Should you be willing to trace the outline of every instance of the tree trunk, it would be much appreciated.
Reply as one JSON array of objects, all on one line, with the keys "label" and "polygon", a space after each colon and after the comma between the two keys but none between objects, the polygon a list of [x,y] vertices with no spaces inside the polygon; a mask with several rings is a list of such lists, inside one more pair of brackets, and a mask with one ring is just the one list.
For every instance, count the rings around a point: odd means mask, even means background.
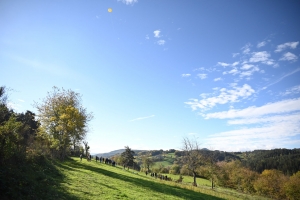
[{"label": "tree trunk", "polygon": [[193,186],[196,186],[197,188],[196,177],[196,172],[193,171],[193,177],[194,183],[193,181]]}]

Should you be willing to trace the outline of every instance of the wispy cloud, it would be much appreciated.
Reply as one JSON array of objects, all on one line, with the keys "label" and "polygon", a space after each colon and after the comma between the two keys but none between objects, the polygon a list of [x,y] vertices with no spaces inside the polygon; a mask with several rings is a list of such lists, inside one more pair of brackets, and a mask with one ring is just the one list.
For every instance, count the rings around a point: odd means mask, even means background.
[{"label": "wispy cloud", "polygon": [[224,71],[223,74],[223,75],[230,74],[235,75],[240,73],[240,72],[235,66],[234,68],[228,71]]},{"label": "wispy cloud", "polygon": [[224,67],[230,66],[230,64],[222,62],[219,62],[216,64]]},{"label": "wispy cloud", "polygon": [[53,74],[59,76],[68,76],[73,78],[79,76],[74,71],[70,70],[65,66],[55,64],[33,59],[28,59],[23,57],[15,56],[9,56],[9,58],[10,58],[21,64],[29,67],[33,69],[38,70],[44,71],[50,74]]},{"label": "wispy cloud", "polygon": [[220,94],[217,96],[210,97],[204,98],[200,100],[196,99],[190,99],[190,101],[186,102],[184,103],[188,105],[193,109],[191,110],[196,110],[200,109],[202,111],[208,110],[214,107],[218,104],[224,104],[238,102],[241,100],[239,99],[245,99],[255,93],[255,90],[251,88],[252,87],[247,84],[245,84],[241,87],[234,86],[233,89],[229,89],[223,88],[219,89]]},{"label": "wispy cloud", "polygon": [[259,123],[252,127],[246,127],[233,130],[229,131],[222,132],[211,135],[206,139],[206,143],[213,146],[218,149],[222,150],[231,151],[240,151],[260,149],[266,149],[281,148],[284,146],[288,146],[292,143],[298,147],[300,144],[300,140],[292,140],[291,137],[298,135],[300,131],[300,114],[294,116],[285,118],[281,121],[272,121],[272,119],[267,123]]},{"label": "wispy cloud", "polygon": [[265,41],[263,41],[257,44],[257,48],[260,48],[266,45],[267,42]]},{"label": "wispy cloud", "polygon": [[280,52],[288,48],[293,49],[295,49],[299,43],[299,41],[295,42],[289,42],[282,44],[278,45],[275,51],[276,52]]},{"label": "wispy cloud", "polygon": [[235,57],[239,55],[239,53],[232,53],[232,56]]},{"label": "wispy cloud", "polygon": [[164,40],[158,40],[157,43],[159,45],[163,45],[167,42]]},{"label": "wispy cloud", "polygon": [[149,115],[151,116],[141,117],[130,120],[130,122],[141,120],[142,120],[150,118],[155,117],[155,115]]},{"label": "wispy cloud", "polygon": [[296,99],[292,99],[284,100],[277,102],[273,103],[269,103],[265,105],[259,107],[253,106],[243,109],[239,110],[238,109],[234,109],[226,111],[211,113],[204,114],[204,117],[207,119],[215,118],[220,119],[244,118],[255,117],[279,113],[283,113],[295,111],[299,111],[300,109],[300,98]]},{"label": "wispy cloud", "polygon": [[138,0],[117,0],[120,1],[125,4],[128,5],[133,5],[133,4],[138,2]]},{"label": "wispy cloud", "polygon": [[223,79],[220,77],[216,78],[215,77],[214,81],[221,81]]},{"label": "wispy cloud", "polygon": [[207,78],[207,74],[197,74],[197,76],[201,79],[206,79]]},{"label": "wispy cloud", "polygon": [[18,99],[18,101],[22,102],[26,102],[24,100],[20,99]]},{"label": "wispy cloud", "polygon": [[300,68],[298,68],[293,71],[284,75],[275,81],[271,83],[270,83],[262,88],[261,90],[264,90],[273,85],[279,82],[285,78],[293,74],[298,72],[299,70],[300,72]]},{"label": "wispy cloud", "polygon": [[185,77],[190,77],[192,75],[190,74],[183,74],[180,76]]},{"label": "wispy cloud", "polygon": [[241,126],[240,128],[236,128],[233,130],[222,132],[211,135],[206,139],[206,143],[213,145],[219,149],[239,151],[241,150],[268,149],[277,147],[279,143],[281,148],[284,145],[288,145],[289,143],[300,144],[300,140],[291,140],[291,137],[300,134],[300,98],[295,99],[289,99],[267,104],[259,107],[253,106],[243,109],[238,110],[236,109],[232,109],[223,112],[209,113],[205,115],[206,119],[216,118],[217,119],[230,119],[226,122],[230,125]]},{"label": "wispy cloud", "polygon": [[249,54],[250,52],[250,50],[251,44],[249,43],[247,44],[243,47],[241,48],[244,55],[245,54]]},{"label": "wispy cloud", "polygon": [[145,39],[149,40],[151,38],[147,35],[146,34]]},{"label": "wispy cloud", "polygon": [[242,71],[240,74],[240,77],[243,77],[248,76],[248,77],[253,75],[255,73],[253,72],[258,72],[259,70],[260,69],[256,66],[253,66],[250,70],[246,71]]},{"label": "wispy cloud", "polygon": [[289,52],[286,53],[278,60],[289,61],[293,62],[297,61],[298,57],[294,54]]},{"label": "wispy cloud", "polygon": [[160,34],[161,31],[160,30],[156,30],[152,33],[154,33],[154,37],[158,38],[161,37]]},{"label": "wispy cloud", "polygon": [[285,92],[281,93],[279,94],[283,96],[298,94],[300,93],[300,85],[297,85],[293,87],[286,90]]}]

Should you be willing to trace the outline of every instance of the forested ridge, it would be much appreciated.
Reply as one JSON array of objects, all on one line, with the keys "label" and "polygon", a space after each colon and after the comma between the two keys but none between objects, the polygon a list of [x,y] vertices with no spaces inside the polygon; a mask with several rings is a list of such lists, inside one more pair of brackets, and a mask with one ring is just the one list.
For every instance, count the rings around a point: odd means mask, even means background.
[{"label": "forested ridge", "polygon": [[241,159],[244,166],[250,168],[250,169],[259,173],[263,172],[266,169],[275,169],[281,171],[286,175],[291,175],[295,173],[300,170],[300,149],[274,149],[270,150],[255,150],[251,152],[245,152],[241,155],[245,156]]}]

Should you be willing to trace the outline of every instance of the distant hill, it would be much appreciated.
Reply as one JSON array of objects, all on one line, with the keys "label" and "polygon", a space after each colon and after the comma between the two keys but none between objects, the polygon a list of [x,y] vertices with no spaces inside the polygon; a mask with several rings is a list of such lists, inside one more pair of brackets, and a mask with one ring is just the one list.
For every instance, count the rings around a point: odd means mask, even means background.
[{"label": "distant hill", "polygon": [[[93,156],[95,156],[109,158],[115,155],[123,153],[125,150],[126,149],[117,149],[119,150],[115,150],[110,152],[105,153],[101,153],[93,154]],[[146,151],[148,150],[133,150],[135,153],[136,154],[140,152]]]},{"label": "distant hill", "polygon": [[[229,152],[216,150],[212,151],[204,147],[201,151],[204,155],[211,157],[215,162],[222,161],[228,162],[238,160],[242,162],[243,166],[247,167],[256,172],[260,173],[266,169],[276,169],[281,171],[287,175],[291,175],[300,170],[300,149],[283,149],[261,150],[257,150],[245,152]],[[165,151],[161,150],[133,150],[136,156],[138,156],[136,160],[140,160],[139,157],[146,154],[152,156],[157,163],[166,165],[168,157],[165,158],[164,154],[169,153],[169,151]],[[109,158],[115,155],[120,154],[126,150],[124,149],[119,149],[106,153],[102,153],[94,154],[94,156]],[[177,157],[180,157],[184,155],[184,151],[175,151],[174,154],[176,157],[172,158],[173,160]],[[168,159],[168,164],[171,164]],[[144,151],[146,153],[140,153]]]}]

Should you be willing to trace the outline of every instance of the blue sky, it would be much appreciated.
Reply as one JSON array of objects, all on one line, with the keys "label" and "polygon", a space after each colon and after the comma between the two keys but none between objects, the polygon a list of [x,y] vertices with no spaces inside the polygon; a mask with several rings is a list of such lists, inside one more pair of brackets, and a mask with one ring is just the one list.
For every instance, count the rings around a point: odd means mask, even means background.
[{"label": "blue sky", "polygon": [[[228,151],[241,151],[259,149],[286,148],[300,148],[300,68],[299,64],[300,46],[299,1],[251,1],[143,0],[37,1],[17,1],[5,0],[0,2],[0,83],[12,89],[10,93],[9,105],[17,112],[36,111],[33,105],[34,101],[40,102],[54,86],[71,89],[81,94],[84,107],[94,114],[94,118],[90,123],[90,131],[86,139],[90,144],[92,153],[105,152],[122,148],[127,145],[134,149],[181,149],[183,137],[196,138],[203,147]],[[110,7],[113,12],[107,12]]]}]

